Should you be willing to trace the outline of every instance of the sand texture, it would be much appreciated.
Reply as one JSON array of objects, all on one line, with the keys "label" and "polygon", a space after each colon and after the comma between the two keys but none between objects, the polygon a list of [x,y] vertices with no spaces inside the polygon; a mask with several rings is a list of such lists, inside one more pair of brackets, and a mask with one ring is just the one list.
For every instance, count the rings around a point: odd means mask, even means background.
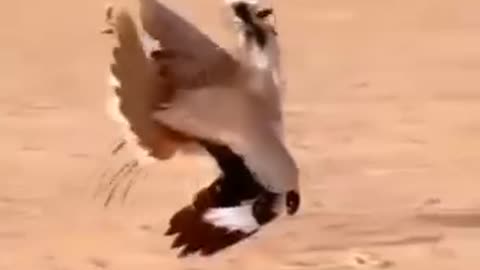
[{"label": "sand texture", "polygon": [[[94,194],[103,172],[111,173],[131,158],[127,155],[112,157],[110,152],[119,136],[118,128],[104,113],[111,40],[99,33],[104,25],[104,2],[97,0],[5,1],[0,6],[0,184],[0,270],[177,269],[293,269],[344,270],[353,269],[449,270],[480,270],[480,1],[476,0],[340,0],[275,0],[275,4],[288,84],[286,100],[286,139],[300,166],[303,204],[297,216],[272,223],[251,239],[208,259],[195,257],[179,260],[170,248],[171,239],[163,236],[171,214],[190,200],[195,191],[211,181],[217,172],[213,162],[203,156],[179,156],[170,161],[152,165],[134,174],[137,182],[124,202],[118,197],[105,209],[102,196],[95,198]],[[235,41],[220,13],[221,0],[164,0],[226,47]]]}]

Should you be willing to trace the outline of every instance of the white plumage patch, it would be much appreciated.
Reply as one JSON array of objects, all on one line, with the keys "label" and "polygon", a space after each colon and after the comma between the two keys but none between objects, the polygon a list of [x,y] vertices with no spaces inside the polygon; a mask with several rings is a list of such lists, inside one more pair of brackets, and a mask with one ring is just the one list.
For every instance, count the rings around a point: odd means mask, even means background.
[{"label": "white plumage patch", "polygon": [[234,207],[214,208],[210,209],[205,213],[203,217],[205,221],[217,227],[228,229],[230,231],[240,231],[247,234],[251,233],[259,229],[260,226],[254,217],[253,214],[252,204],[245,205]]}]

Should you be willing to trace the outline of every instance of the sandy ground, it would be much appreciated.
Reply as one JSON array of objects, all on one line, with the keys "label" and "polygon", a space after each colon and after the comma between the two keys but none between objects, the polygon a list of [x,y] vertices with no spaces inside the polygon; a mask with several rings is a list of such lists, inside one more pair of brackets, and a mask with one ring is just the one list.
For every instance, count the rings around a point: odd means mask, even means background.
[{"label": "sandy ground", "polygon": [[[171,239],[163,237],[169,216],[191,199],[192,194],[215,175],[213,164],[200,157],[179,157],[168,163],[152,167],[135,187],[125,203],[116,200],[107,210],[93,195],[101,170],[120,164],[109,156],[109,150],[118,134],[115,126],[104,114],[105,75],[109,55],[107,39],[98,34],[103,22],[103,2],[98,0],[58,0],[36,1],[2,1],[0,12],[0,182],[0,270],[173,269],[328,269],[384,268],[409,270],[478,269],[480,244],[480,166],[480,2],[476,0],[363,0],[328,1],[324,0],[275,0],[283,45],[288,83],[287,116],[288,142],[300,165],[302,173],[303,208],[298,216],[276,222],[251,239],[210,259],[191,258],[180,261],[169,247]],[[171,5],[196,22],[216,39],[225,43],[231,41],[219,15],[220,0],[168,0]]]}]

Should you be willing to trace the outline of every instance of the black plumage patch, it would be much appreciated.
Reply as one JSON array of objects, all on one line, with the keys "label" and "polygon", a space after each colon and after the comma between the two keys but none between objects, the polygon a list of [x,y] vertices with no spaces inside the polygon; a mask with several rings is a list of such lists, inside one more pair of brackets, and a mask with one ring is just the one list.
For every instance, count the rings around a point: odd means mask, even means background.
[{"label": "black plumage patch", "polygon": [[211,208],[240,206],[244,201],[254,200],[252,214],[260,225],[264,225],[273,220],[277,215],[273,210],[274,203],[278,198],[277,194],[269,192],[255,180],[254,175],[247,167],[242,157],[234,153],[229,147],[201,140],[200,143],[215,160],[222,171],[221,175],[212,183],[198,192],[191,205],[186,206],[174,214],[170,221],[170,226],[165,235],[176,235],[171,248],[182,248],[179,256],[183,257],[197,252],[205,256],[212,255],[247,238],[256,232],[246,233],[239,231],[229,231],[225,228],[220,228],[204,221],[202,216]]}]

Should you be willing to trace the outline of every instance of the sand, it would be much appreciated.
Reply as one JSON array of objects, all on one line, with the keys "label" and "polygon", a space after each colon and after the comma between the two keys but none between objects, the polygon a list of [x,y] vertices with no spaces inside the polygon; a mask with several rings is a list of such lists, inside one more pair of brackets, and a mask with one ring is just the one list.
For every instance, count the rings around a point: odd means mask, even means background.
[{"label": "sand", "polygon": [[[195,191],[211,180],[217,172],[208,158],[180,156],[167,163],[153,165],[143,172],[126,201],[116,200],[106,209],[102,200],[93,196],[102,170],[116,168],[129,157],[111,157],[110,151],[119,134],[117,128],[105,114],[106,75],[110,42],[98,32],[103,28],[104,2],[96,0],[65,0],[31,1],[19,0],[2,3],[0,11],[0,148],[0,270],[171,269],[398,269],[410,270],[478,269],[480,265],[480,198],[479,194],[480,124],[480,2],[475,0],[360,1],[276,0],[279,30],[283,45],[288,88],[286,103],[287,141],[301,167],[303,204],[299,215],[272,223],[253,238],[208,259],[195,257],[179,260],[169,247],[171,239],[163,236],[170,215],[190,200]],[[225,45],[233,41],[219,12],[220,0],[165,0]]]}]

